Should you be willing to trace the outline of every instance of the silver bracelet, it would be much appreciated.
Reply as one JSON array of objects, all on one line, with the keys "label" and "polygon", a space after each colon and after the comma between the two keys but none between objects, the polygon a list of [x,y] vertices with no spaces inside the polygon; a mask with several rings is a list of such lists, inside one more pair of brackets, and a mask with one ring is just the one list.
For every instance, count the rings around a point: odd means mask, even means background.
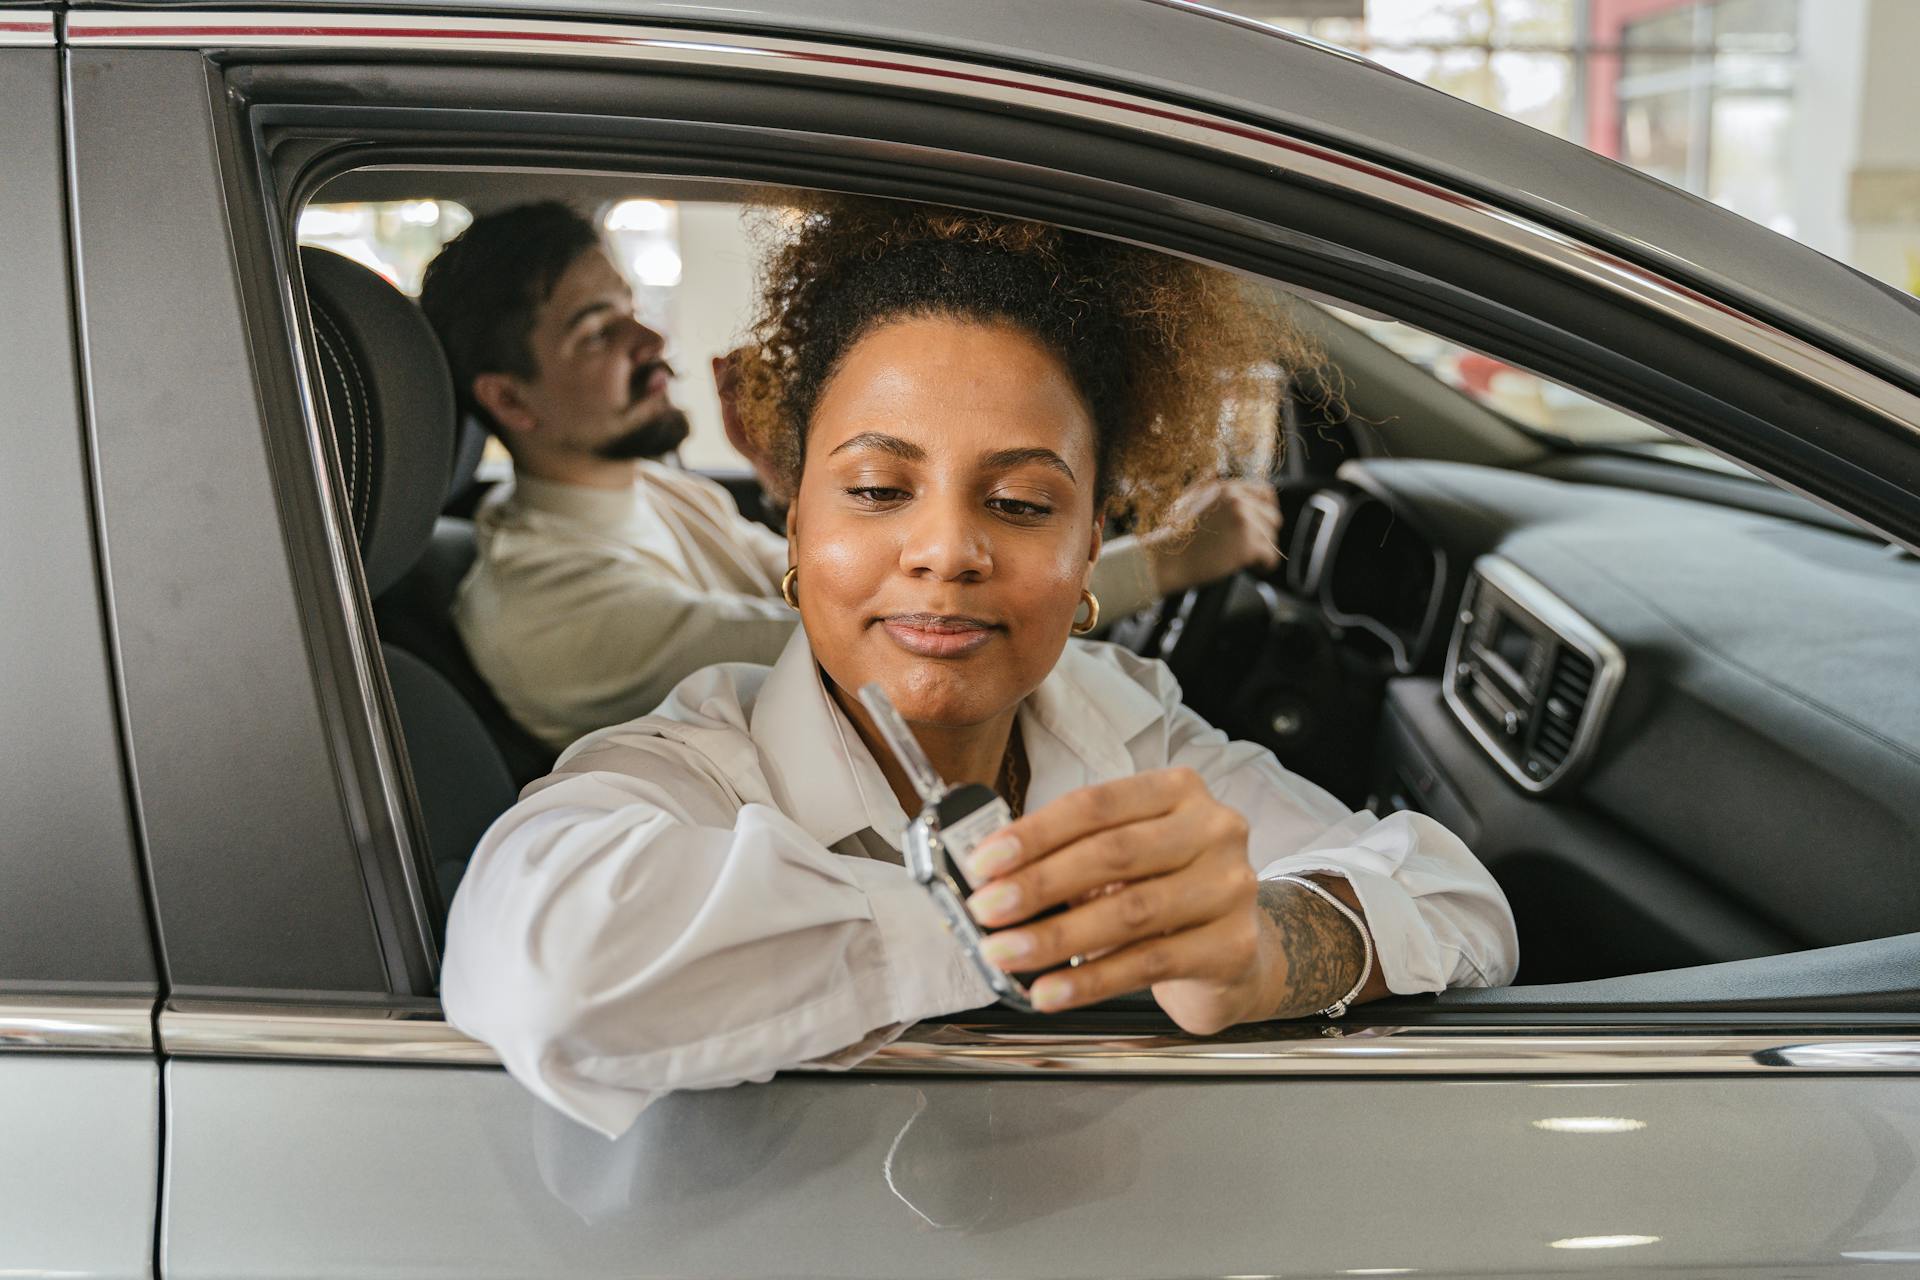
[{"label": "silver bracelet", "polygon": [[1374,958],[1374,950],[1369,931],[1361,917],[1324,886],[1302,876],[1285,875],[1272,878],[1270,882],[1284,881],[1300,885],[1327,902],[1352,924],[1360,935],[1364,950],[1363,968],[1359,979],[1345,996],[1318,1012],[1318,1016],[1337,1019],[1343,1016],[1351,1004],[1360,994],[1371,977]]}]

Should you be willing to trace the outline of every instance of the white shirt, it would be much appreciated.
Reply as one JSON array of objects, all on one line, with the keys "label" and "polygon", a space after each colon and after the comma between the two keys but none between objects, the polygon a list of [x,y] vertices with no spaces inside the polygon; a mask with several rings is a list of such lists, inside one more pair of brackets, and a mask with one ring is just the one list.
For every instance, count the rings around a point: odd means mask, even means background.
[{"label": "white shirt", "polygon": [[[626,1129],[651,1099],[669,1090],[726,1086],[801,1065],[850,1066],[918,1020],[986,1005],[993,997],[923,889],[909,878],[898,853],[908,819],[864,744],[826,690],[803,632],[797,632],[775,665],[710,667],[683,682],[656,714],[590,735],[564,754],[551,777],[533,783],[482,839],[450,910],[441,1002],[452,1024],[494,1047],[513,1076],[563,1112],[612,1136]],[[1460,841],[1427,816],[1353,814],[1321,788],[1284,770],[1265,748],[1229,740],[1181,704],[1167,668],[1110,645],[1074,642],[1017,714],[1030,765],[1029,809],[1079,787],[1169,765],[1188,765],[1250,823],[1249,856],[1263,878],[1318,869],[1347,877],[1365,908],[1387,986],[1398,994],[1510,982],[1518,961],[1514,921],[1500,888]]]},{"label": "white shirt", "polygon": [[[742,515],[722,485],[663,463],[641,462],[632,489],[608,490],[520,476],[489,497],[476,514],[477,560],[458,590],[452,614],[476,667],[517,721],[556,750],[593,730],[648,713],[685,677],[709,663],[773,663],[796,628],[797,615],[780,600],[778,584],[787,567],[787,540]],[[1092,586],[1110,620],[1141,609],[1155,599],[1149,557],[1136,539],[1112,539],[1096,567]]]}]

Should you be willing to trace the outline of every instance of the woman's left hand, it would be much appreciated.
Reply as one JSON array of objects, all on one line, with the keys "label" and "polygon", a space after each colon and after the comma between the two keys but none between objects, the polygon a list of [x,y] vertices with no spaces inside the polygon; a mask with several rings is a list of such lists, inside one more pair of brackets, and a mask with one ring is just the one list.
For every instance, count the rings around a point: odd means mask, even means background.
[{"label": "woman's left hand", "polygon": [[[1190,1034],[1209,1034],[1240,1021],[1266,1016],[1272,967],[1256,901],[1257,880],[1247,857],[1248,824],[1240,813],[1215,801],[1202,778],[1190,769],[1170,767],[1073,791],[1022,817],[982,844],[964,870],[977,890],[967,904],[978,924],[991,929],[983,949],[988,960],[1011,972],[1051,970],[1032,984],[1035,1007],[1050,1011],[1082,1006],[1148,986],[1165,1012]],[[1048,906],[1074,904],[1061,913],[1011,929]],[[1092,958],[1077,967],[1064,968],[1075,954]]]}]

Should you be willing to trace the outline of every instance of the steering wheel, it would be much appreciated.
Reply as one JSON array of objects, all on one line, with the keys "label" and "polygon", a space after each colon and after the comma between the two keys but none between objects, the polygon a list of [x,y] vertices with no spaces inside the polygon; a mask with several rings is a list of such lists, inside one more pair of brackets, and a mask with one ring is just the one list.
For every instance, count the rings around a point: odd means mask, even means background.
[{"label": "steering wheel", "polygon": [[1234,575],[1162,598],[1154,608],[1153,624],[1138,649],[1143,656],[1159,658],[1166,663],[1185,688],[1190,678],[1198,673],[1201,657],[1211,650],[1229,601],[1235,594],[1237,582],[1246,575]]},{"label": "steering wheel", "polygon": [[1263,578],[1245,572],[1163,599],[1138,630],[1116,638],[1143,655],[1164,660],[1180,683],[1183,703],[1231,736],[1258,742],[1274,750],[1289,767],[1313,777],[1342,736],[1339,727],[1356,719],[1345,704],[1347,681],[1341,672],[1335,645],[1324,621],[1306,604],[1283,596]]},{"label": "steering wheel", "polygon": [[1243,572],[1163,598],[1147,616],[1152,621],[1122,641],[1144,656],[1162,659],[1180,683],[1184,701],[1216,724],[1229,720],[1248,676],[1257,669],[1281,607],[1277,593],[1266,581]]}]

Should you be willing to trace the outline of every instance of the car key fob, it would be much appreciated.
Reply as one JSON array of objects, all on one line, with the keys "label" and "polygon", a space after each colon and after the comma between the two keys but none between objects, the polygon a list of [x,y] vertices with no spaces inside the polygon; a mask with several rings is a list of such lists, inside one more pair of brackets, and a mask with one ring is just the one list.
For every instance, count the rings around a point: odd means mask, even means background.
[{"label": "car key fob", "polygon": [[[961,864],[988,836],[1005,827],[1013,818],[1007,802],[989,787],[974,782],[951,788],[940,778],[902,718],[878,685],[869,683],[858,692],[863,705],[923,801],[922,808],[906,829],[904,856],[909,873],[933,896],[947,924],[1003,1003],[1031,1013],[1026,981],[1032,974],[1008,974],[986,960],[979,949],[985,935],[964,904],[974,889]],[[1057,904],[1033,918],[1043,918],[1065,908]]]},{"label": "car key fob", "polygon": [[983,784],[970,783],[950,790],[934,804],[933,817],[947,865],[945,869],[963,898],[970,897],[975,889],[962,869],[965,862],[985,839],[1011,822],[1011,811],[1003,797]]}]

